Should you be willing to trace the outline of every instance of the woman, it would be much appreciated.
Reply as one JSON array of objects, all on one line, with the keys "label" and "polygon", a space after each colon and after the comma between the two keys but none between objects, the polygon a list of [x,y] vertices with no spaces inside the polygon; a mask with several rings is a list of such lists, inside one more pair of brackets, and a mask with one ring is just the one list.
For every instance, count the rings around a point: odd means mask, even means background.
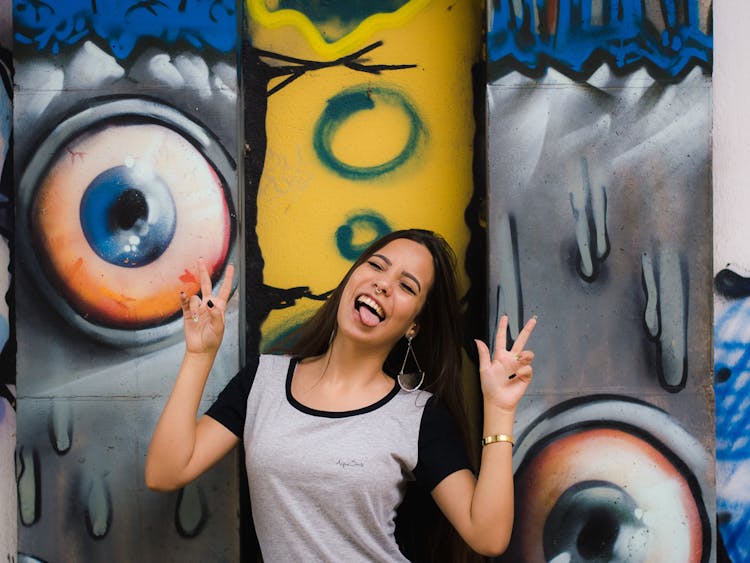
[{"label": "woman", "polygon": [[208,469],[243,439],[254,520],[264,560],[269,562],[299,560],[404,561],[395,541],[393,519],[408,480],[416,479],[430,493],[443,514],[469,546],[481,555],[500,555],[508,545],[513,519],[512,433],[515,408],[531,380],[533,353],[523,349],[536,323],[534,318],[525,325],[509,352],[506,348],[507,316],[500,319],[493,355],[483,342],[477,341],[484,409],[484,435],[480,471],[476,479],[470,468],[455,416],[463,416],[460,388],[460,340],[453,253],[442,238],[426,230],[397,231],[377,241],[357,260],[327,302],[303,328],[289,356],[262,356],[253,360],[229,383],[209,412],[195,421],[200,397],[224,330],[224,312],[233,274],[231,265],[216,298],[205,265],[199,264],[203,298],[182,296],[187,349],[175,385],[154,433],[146,461],[146,482],[151,489],[172,490],[182,487]]}]

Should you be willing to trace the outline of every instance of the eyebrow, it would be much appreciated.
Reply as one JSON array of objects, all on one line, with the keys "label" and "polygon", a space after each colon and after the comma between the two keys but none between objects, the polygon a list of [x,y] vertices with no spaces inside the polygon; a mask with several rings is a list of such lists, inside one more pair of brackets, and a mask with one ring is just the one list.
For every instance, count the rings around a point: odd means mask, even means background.
[{"label": "eyebrow", "polygon": [[[415,275],[405,271],[401,274],[414,281],[418,288],[421,294],[422,288],[421,284]],[[373,257],[377,257],[384,261],[389,267],[392,266],[391,260],[385,256],[377,253],[372,255]]]}]

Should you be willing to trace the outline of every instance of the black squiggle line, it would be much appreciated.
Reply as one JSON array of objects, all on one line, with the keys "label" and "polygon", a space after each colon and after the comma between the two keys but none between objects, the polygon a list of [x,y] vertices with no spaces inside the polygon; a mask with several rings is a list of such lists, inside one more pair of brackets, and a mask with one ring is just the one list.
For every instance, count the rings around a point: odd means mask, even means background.
[{"label": "black squiggle line", "polygon": [[311,292],[309,287],[304,286],[289,288],[276,288],[264,285],[264,289],[272,304],[273,310],[286,308],[294,306],[298,300],[305,298],[318,301],[325,301],[331,295],[334,290],[329,290],[321,294],[315,294]]},{"label": "black squiggle line", "polygon": [[157,16],[158,14],[154,6],[160,6],[165,8],[169,7],[165,3],[160,0],[143,0],[138,2],[126,10],[125,15],[127,17],[133,12],[140,9],[144,9],[151,13],[152,15]]},{"label": "black squiggle line", "polygon": [[273,67],[269,74],[273,77],[289,75],[285,80],[271,89],[267,95],[271,95],[307,72],[331,67],[344,66],[355,71],[373,74],[378,74],[386,70],[397,70],[415,68],[414,64],[389,65],[381,64],[365,64],[370,60],[361,58],[366,54],[382,45],[383,41],[377,41],[353,53],[338,58],[332,61],[315,61],[298,58],[259,49],[253,49],[257,57],[272,59],[285,62],[290,64],[285,66]]}]

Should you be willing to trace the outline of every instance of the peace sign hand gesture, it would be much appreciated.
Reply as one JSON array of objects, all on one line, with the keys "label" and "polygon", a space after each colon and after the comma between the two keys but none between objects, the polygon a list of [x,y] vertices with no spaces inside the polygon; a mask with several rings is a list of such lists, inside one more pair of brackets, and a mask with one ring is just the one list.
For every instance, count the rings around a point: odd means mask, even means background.
[{"label": "peace sign hand gesture", "polygon": [[494,352],[491,356],[488,346],[480,340],[475,340],[479,357],[479,366],[481,386],[485,404],[489,403],[506,412],[513,412],[532,379],[533,371],[531,364],[534,358],[534,353],[524,348],[536,324],[536,316],[528,321],[519,334],[511,349],[507,350],[506,338],[508,323],[508,316],[503,314],[498,324],[495,340]]},{"label": "peace sign hand gesture", "polygon": [[225,326],[225,310],[231,292],[234,269],[232,264],[228,265],[225,277],[216,296],[212,298],[212,286],[211,279],[204,261],[200,258],[198,262],[202,298],[197,295],[189,297],[182,291],[180,295],[184,321],[184,333],[186,344],[186,352],[197,353],[208,353],[213,354],[217,351],[222,340]]}]

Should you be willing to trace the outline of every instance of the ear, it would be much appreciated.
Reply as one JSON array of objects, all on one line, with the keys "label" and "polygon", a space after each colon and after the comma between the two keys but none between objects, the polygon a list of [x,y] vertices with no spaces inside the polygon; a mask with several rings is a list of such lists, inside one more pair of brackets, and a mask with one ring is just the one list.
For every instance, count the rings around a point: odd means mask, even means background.
[{"label": "ear", "polygon": [[413,323],[412,325],[406,333],[405,335],[408,339],[409,337],[413,338],[418,334],[419,330],[419,326],[417,323]]}]

